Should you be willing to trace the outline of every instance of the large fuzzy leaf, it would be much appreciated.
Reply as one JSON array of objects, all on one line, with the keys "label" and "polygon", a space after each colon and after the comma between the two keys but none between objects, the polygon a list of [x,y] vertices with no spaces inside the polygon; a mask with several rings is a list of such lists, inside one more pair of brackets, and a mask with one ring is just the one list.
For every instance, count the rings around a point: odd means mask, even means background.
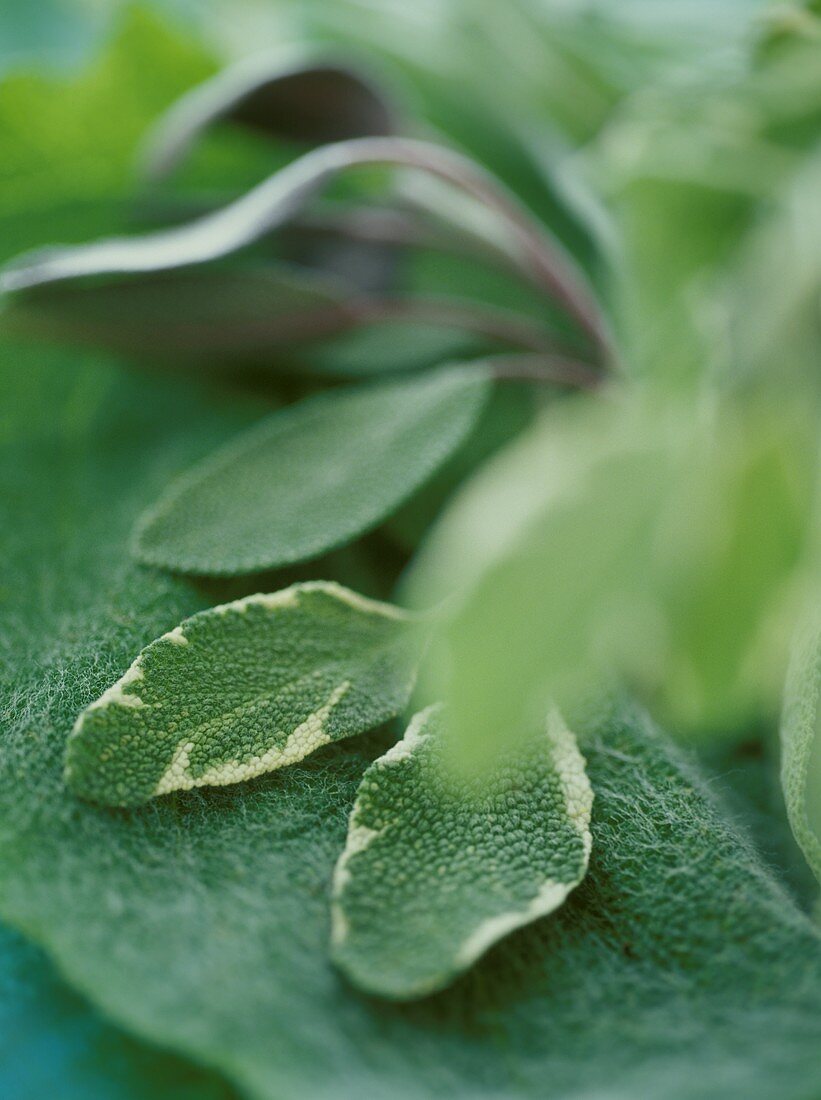
[{"label": "large fuzzy leaf", "polygon": [[490,389],[489,373],[480,365],[448,368],[406,380],[344,392],[334,391],[304,401],[265,420],[175,482],[143,518],[136,539],[138,557],[146,563],[186,573],[224,575],[244,573],[309,559],[362,533],[391,513],[448,459],[475,425]]},{"label": "large fuzzy leaf", "polygon": [[349,824],[347,843],[334,874],[332,941],[334,960],[355,984],[366,991],[400,1000],[423,996],[446,986],[504,935],[555,910],[584,877],[589,859],[592,793],[574,735],[554,711],[544,730],[497,763],[493,769],[468,778],[447,768],[442,708],[434,706],[416,715],[402,739],[368,769],[359,788]]},{"label": "large fuzzy leaf", "polygon": [[144,649],[119,681],[81,713],[68,745],[66,777],[74,792],[109,805],[133,805],[172,791],[235,783],[297,762],[325,745],[376,727],[404,710],[413,687],[423,639],[419,624],[395,607],[364,598],[337,584],[311,581],[271,593],[245,597],[192,616]]},{"label": "large fuzzy leaf", "polygon": [[[42,939],[65,973],[122,1025],[211,1065],[219,1065],[253,1097],[505,1097],[571,1098],[590,1093],[621,1100],[644,1096],[804,1100],[815,1093],[821,1025],[821,954],[817,933],[714,808],[701,782],[636,715],[604,719],[583,745],[594,790],[593,853],[587,879],[556,914],[508,937],[451,990],[412,1006],[386,1006],[353,993],[327,959],[329,885],[362,772],[386,741],[361,739],[330,747],[305,763],[240,787],[184,794],[135,811],[112,811],[80,803],[62,786],[63,749],[75,716],[126,668],[134,651],[215,596],[128,564],[125,547],[133,517],[174,470],[235,429],[240,415],[224,397],[216,407],[161,380],[128,383],[108,371],[74,371],[68,361],[12,374],[3,407],[20,441],[1,463],[3,516],[2,743],[0,750],[0,908],[5,918]],[[41,391],[35,418],[23,398],[35,383]]]},{"label": "large fuzzy leaf", "polygon": [[61,1100],[108,1100],[115,1095],[119,1100],[227,1100],[234,1093],[217,1076],[210,1076],[178,1058],[139,1043],[110,1024],[62,982],[44,953],[7,928],[0,927],[0,1094],[14,1100],[39,1100],[57,1090]]}]

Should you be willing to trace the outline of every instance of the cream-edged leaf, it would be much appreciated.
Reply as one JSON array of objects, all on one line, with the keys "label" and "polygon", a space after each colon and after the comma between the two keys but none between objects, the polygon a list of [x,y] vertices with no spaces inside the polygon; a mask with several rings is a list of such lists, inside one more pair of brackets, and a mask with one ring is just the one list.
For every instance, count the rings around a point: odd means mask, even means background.
[{"label": "cream-edged leaf", "polygon": [[476,423],[490,391],[490,374],[482,365],[454,366],[396,382],[322,394],[275,413],[178,479],[143,517],[136,535],[136,554],[143,562],[183,573],[225,575],[253,572],[310,559],[365,532],[395,510],[453,454]]},{"label": "cream-edged leaf", "polygon": [[133,805],[172,791],[236,783],[297,762],[322,746],[368,730],[395,716],[405,707],[413,686],[425,632],[419,621],[392,606],[370,600],[331,582],[308,582],[268,595],[254,595],[196,614],[145,648],[120,680],[80,714],[67,746],[66,780],[77,795],[110,805]]},{"label": "cream-edged leaf", "polygon": [[819,707],[821,703],[821,620],[817,617],[804,627],[795,641],[788,673],[781,729],[782,768],[781,773],[786,808],[793,833],[815,875],[821,882],[821,736]]},{"label": "cream-edged leaf", "polygon": [[593,796],[577,741],[554,710],[543,733],[509,751],[491,773],[478,773],[470,779],[452,773],[444,762],[441,707],[432,707],[415,716],[404,737],[366,771],[350,819],[347,844],[334,875],[332,942],[333,959],[355,985],[372,993],[396,999],[414,999],[442,988],[506,934],[555,910],[586,874],[591,845],[590,819]]}]

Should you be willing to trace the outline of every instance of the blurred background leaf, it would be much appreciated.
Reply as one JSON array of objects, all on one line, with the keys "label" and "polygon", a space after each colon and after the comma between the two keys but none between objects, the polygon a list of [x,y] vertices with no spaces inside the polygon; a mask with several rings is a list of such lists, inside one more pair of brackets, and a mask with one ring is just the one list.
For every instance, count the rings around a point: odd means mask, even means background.
[{"label": "blurred background leaf", "polygon": [[810,567],[814,559],[814,509],[817,486],[814,408],[794,396],[777,404],[690,402],[645,394],[642,402],[578,397],[559,404],[461,491],[431,536],[407,581],[410,598],[422,605],[459,593],[452,621],[433,660],[426,698],[447,694],[454,705],[453,723],[464,744],[496,747],[506,732],[533,728],[552,697],[572,706],[614,676],[633,685],[658,708],[674,731],[699,738],[738,733],[749,720],[777,713],[793,616],[815,590]]}]

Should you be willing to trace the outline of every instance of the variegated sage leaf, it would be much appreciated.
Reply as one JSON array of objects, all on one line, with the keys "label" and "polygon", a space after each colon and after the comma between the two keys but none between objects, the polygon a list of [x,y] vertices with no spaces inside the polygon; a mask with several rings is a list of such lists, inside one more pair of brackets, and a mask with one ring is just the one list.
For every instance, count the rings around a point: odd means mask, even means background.
[{"label": "variegated sage leaf", "polygon": [[361,733],[392,718],[404,709],[413,686],[426,630],[419,620],[389,605],[370,600],[331,582],[308,582],[268,595],[254,595],[197,614],[146,647],[120,680],[80,714],[67,746],[66,780],[77,795],[110,805],[133,805],[172,791],[235,783],[295,763],[326,744]]},{"label": "variegated sage leaf", "polygon": [[396,999],[416,998],[443,988],[507,933],[555,910],[585,875],[591,847],[590,819],[593,796],[577,741],[556,711],[551,714],[543,734],[508,751],[491,773],[479,772],[470,778],[453,773],[444,761],[441,707],[433,707],[416,715],[402,740],[367,769],[350,820],[346,848],[336,867],[333,892],[332,954],[336,963],[356,985],[369,992]]}]

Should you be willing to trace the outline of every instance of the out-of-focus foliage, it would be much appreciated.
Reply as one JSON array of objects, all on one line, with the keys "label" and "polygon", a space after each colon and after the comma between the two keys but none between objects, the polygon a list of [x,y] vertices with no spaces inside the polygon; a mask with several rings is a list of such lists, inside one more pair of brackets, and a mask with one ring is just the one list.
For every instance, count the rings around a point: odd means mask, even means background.
[{"label": "out-of-focus foliage", "polygon": [[598,183],[609,195],[619,223],[624,261],[619,283],[628,362],[641,375],[727,381],[754,370],[777,377],[785,391],[794,384],[796,369],[806,373],[805,384],[817,386],[818,292],[819,280],[817,204],[812,203],[814,167],[821,147],[821,36],[802,33],[803,17],[788,12],[770,25],[783,31],[776,40],[765,38],[736,79],[696,77],[668,86],[646,88],[627,101],[590,156]]},{"label": "out-of-focus foliage", "polygon": [[144,1045],[117,1029],[64,984],[46,955],[18,934],[0,926],[0,1092],[15,1100],[40,1100],[57,1089],[64,1100],[140,1100],[147,1095],[162,1100],[227,1100],[235,1094],[220,1078],[198,1069],[184,1060]]},{"label": "out-of-focus foliage", "polygon": [[817,878],[821,881],[821,723],[819,719],[821,680],[821,635],[817,616],[812,616],[799,632],[795,644],[787,682],[785,708],[781,726],[782,776],[788,815],[796,838]]},{"label": "out-of-focus foliage", "polygon": [[457,723],[466,739],[486,743],[507,713],[527,725],[552,691],[578,696],[589,692],[599,676],[620,675],[643,691],[677,729],[707,739],[774,715],[783,681],[789,635],[802,606],[817,599],[818,366],[821,343],[821,276],[817,166],[821,137],[821,38],[783,29],[779,37],[753,53],[747,69],[731,81],[711,77],[671,88],[644,90],[629,99],[588,156],[609,189],[625,249],[618,282],[631,387],[614,389],[609,409],[586,397],[553,409],[538,428],[468,487],[435,534],[416,569],[413,591],[420,603],[444,589],[462,586],[463,600],[447,639]]},{"label": "out-of-focus foliage", "polygon": [[192,83],[212,73],[214,62],[199,44],[182,41],[152,17],[136,9],[121,26],[109,49],[87,69],[68,78],[50,73],[13,72],[0,84],[0,146],[3,152],[0,179],[0,254],[4,260],[25,249],[60,242],[80,241],[110,230],[122,221],[122,201],[132,190],[134,148],[152,119]]},{"label": "out-of-focus foliage", "polygon": [[332,907],[332,958],[356,986],[367,992],[399,1000],[422,996],[446,987],[504,936],[556,910],[586,875],[591,848],[590,815],[593,796],[576,739],[556,710],[550,713],[543,730],[518,753],[505,756],[489,783],[482,773],[466,783],[447,766],[447,744],[441,707],[434,706],[414,716],[404,736],[370,767],[362,779],[350,817],[346,846],[335,868]]},{"label": "out-of-focus foliage", "polygon": [[813,407],[793,400],[747,406],[646,397],[642,403],[618,399],[597,404],[581,398],[556,408],[465,488],[430,540],[409,584],[414,598],[423,604],[457,590],[460,600],[438,658],[432,659],[428,690],[435,695],[450,688],[456,724],[469,744],[498,742],[498,729],[531,725],[553,695],[571,704],[618,674],[646,694],[678,729],[703,736],[736,729],[759,713],[772,714],[780,694],[792,614],[814,590],[809,568],[816,531],[812,519],[817,487]]}]

